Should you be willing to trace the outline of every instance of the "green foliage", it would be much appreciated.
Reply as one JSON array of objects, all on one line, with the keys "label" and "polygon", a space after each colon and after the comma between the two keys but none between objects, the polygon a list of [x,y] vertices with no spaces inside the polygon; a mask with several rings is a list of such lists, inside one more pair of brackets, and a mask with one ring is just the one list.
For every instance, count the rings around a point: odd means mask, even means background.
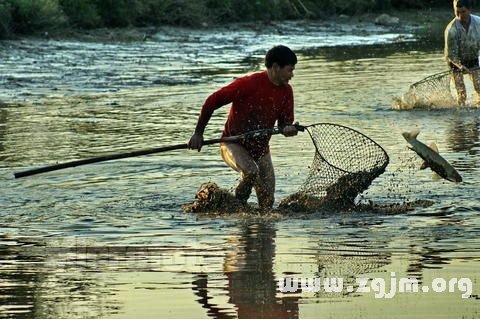
[{"label": "green foliage", "polygon": [[368,0],[359,0],[354,2],[350,1],[339,1],[338,11],[341,13],[355,14],[367,11],[369,11],[373,8],[375,4],[374,1]]},{"label": "green foliage", "polygon": [[65,17],[59,5],[57,0],[9,0],[12,10],[12,18],[11,22],[13,31],[20,33],[30,33],[35,31],[39,31],[62,25],[65,21]]},{"label": "green foliage", "polygon": [[349,0],[304,0],[303,2],[305,6],[311,9],[316,15],[320,15],[324,13],[331,15],[332,14],[356,14],[373,11],[380,7],[385,9],[390,7],[390,0],[357,0],[353,1]]},{"label": "green foliage", "polygon": [[11,29],[11,8],[10,4],[6,1],[4,0],[0,0],[0,39],[5,38],[9,36],[11,32],[10,27]]},{"label": "green foliage", "polygon": [[139,1],[131,0],[94,0],[96,7],[101,18],[105,26],[114,27],[124,27],[129,26],[134,24],[138,10],[138,6],[141,5]]},{"label": "green foliage", "polygon": [[163,0],[166,5],[162,13],[162,19],[165,24],[175,25],[182,26],[199,26],[201,23],[206,22],[207,8],[205,4],[206,0],[199,1],[185,0]]},{"label": "green foliage", "polygon": [[237,20],[233,5],[233,1],[229,0],[223,1],[225,0],[207,0],[205,4],[208,17],[208,22],[219,23],[223,21],[235,21]]},{"label": "green foliage", "polygon": [[265,0],[261,1],[257,0],[204,0],[209,21],[216,23],[251,21],[267,21],[285,19],[289,19],[297,17],[292,10],[291,0]]},{"label": "green foliage", "polygon": [[94,0],[59,0],[59,5],[62,7],[63,11],[68,18],[70,25],[74,27],[89,28],[94,28],[99,27],[103,25],[101,18],[97,10],[97,7]]},{"label": "green foliage", "polygon": [[165,24],[179,26],[199,26],[205,24],[211,25],[220,23],[266,21],[305,18],[321,18],[327,15],[344,14],[358,14],[375,11],[384,11],[392,9],[418,9],[434,7],[452,8],[451,0],[0,0],[0,38],[8,36],[13,33],[30,33],[58,27],[92,28],[103,27],[152,26]]},{"label": "green foliage", "polygon": [[155,0],[143,0],[137,7],[138,12],[136,13],[136,17],[135,21],[136,25],[141,26],[158,25],[163,23],[165,17],[168,16],[168,9],[172,1],[165,0],[161,1]]}]

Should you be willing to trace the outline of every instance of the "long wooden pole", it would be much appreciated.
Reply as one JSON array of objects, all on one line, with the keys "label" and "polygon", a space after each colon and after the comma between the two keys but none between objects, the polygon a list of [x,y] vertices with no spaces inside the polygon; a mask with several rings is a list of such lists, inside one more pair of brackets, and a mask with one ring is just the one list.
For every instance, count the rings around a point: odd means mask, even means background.
[{"label": "long wooden pole", "polygon": [[[188,144],[180,144],[133,151],[122,153],[112,154],[89,158],[81,160],[76,160],[32,169],[14,173],[15,178],[25,177],[37,174],[44,173],[67,168],[100,162],[120,159],[145,155],[188,148]],[[204,141],[202,145],[209,145],[224,142],[238,142],[242,140],[260,135],[273,134],[279,133],[278,130],[272,129],[267,129],[246,133],[242,135],[213,139]]]}]

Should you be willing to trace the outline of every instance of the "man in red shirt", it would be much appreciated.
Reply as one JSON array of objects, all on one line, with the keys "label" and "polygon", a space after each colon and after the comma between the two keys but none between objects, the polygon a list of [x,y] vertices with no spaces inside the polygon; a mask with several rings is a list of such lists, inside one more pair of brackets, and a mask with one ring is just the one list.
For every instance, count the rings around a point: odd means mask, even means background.
[{"label": "man in red shirt", "polygon": [[[266,71],[254,73],[237,79],[230,84],[211,94],[206,100],[202,108],[195,131],[188,144],[189,148],[200,150],[203,143],[203,134],[206,126],[215,110],[227,104],[232,104],[224,129],[222,137],[239,135],[249,131],[274,128],[276,122],[284,136],[293,136],[297,134],[297,127],[293,125],[294,115],[294,103],[292,87],[288,83],[292,76],[297,60],[295,53],[286,46],[279,45],[274,47],[267,52],[265,59]],[[260,208],[265,209],[271,208],[274,202],[275,176],[269,149],[270,135],[254,139],[250,139],[237,143],[220,143],[220,149],[223,160],[233,169],[241,174],[241,180],[235,191],[235,195],[242,203],[246,203],[253,187],[256,192]]]}]

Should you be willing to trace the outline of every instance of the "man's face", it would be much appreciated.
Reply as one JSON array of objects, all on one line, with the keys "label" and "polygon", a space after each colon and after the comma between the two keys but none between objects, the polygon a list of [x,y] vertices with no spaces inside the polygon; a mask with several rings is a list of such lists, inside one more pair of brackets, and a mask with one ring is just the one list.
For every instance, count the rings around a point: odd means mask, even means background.
[{"label": "man's face", "polygon": [[293,72],[295,68],[295,66],[291,65],[285,65],[284,67],[280,67],[278,64],[274,63],[273,68],[274,66],[276,81],[277,81],[279,85],[283,85],[284,86],[288,84],[290,80],[294,77],[294,73]]},{"label": "man's face", "polygon": [[467,23],[469,22],[470,14],[471,13],[469,9],[465,7],[456,7],[455,10],[456,17],[463,23]]}]

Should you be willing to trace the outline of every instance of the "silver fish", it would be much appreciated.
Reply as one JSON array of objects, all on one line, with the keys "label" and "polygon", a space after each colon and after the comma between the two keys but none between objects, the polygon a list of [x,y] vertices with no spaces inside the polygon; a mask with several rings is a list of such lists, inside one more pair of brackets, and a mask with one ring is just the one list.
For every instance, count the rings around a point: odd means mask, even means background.
[{"label": "silver fish", "polygon": [[455,168],[446,161],[443,157],[439,155],[437,146],[433,144],[429,147],[416,139],[420,131],[416,130],[414,131],[401,133],[405,139],[412,147],[408,147],[418,154],[424,161],[421,167],[423,169],[430,167],[430,169],[436,173],[441,177],[447,180],[454,182],[462,182],[462,178]]}]

